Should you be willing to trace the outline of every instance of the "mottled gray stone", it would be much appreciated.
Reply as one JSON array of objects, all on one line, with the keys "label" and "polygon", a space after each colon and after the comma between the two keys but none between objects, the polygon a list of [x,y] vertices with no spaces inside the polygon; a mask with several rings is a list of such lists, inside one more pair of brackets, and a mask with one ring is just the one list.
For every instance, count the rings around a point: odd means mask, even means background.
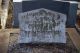
[{"label": "mottled gray stone", "polygon": [[19,43],[66,43],[65,29],[66,19],[66,15],[53,11],[47,9],[41,8],[40,9],[36,9],[36,10],[29,11],[22,13],[19,14],[19,22],[20,24],[19,25],[21,30],[20,34]]}]

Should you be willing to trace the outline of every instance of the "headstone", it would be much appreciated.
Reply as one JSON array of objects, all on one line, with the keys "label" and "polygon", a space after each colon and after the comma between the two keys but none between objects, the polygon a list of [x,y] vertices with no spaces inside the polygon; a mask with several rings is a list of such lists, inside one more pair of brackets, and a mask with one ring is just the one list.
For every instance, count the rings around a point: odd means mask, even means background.
[{"label": "headstone", "polygon": [[35,9],[41,8],[45,8],[50,9],[54,11],[55,11],[66,14],[67,16],[67,21],[66,26],[69,27],[75,27],[76,19],[77,5],[78,7],[77,2],[67,1],[68,2],[64,1],[65,2],[61,1],[48,1],[48,2],[44,0],[43,1],[45,2],[42,2],[35,0],[36,1],[32,0],[13,0],[13,7],[14,5],[13,10],[13,14],[14,18],[13,21],[13,25],[14,29],[16,26],[18,28],[19,27],[18,14],[19,13],[24,12]]},{"label": "headstone", "polygon": [[19,23],[20,29],[21,33],[20,31],[19,43],[66,43],[66,37],[65,33],[66,29],[65,31],[66,26],[65,28],[66,24],[66,15],[55,11],[49,10],[51,9],[40,8],[38,9],[37,9],[29,11],[23,13],[19,13]]}]

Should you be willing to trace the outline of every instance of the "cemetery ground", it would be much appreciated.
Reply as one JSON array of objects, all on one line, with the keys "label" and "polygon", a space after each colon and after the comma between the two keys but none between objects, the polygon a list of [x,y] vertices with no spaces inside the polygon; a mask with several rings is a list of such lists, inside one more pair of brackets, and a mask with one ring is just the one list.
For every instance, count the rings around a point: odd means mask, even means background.
[{"label": "cemetery ground", "polygon": [[66,32],[67,30],[67,43],[65,44],[48,44],[42,45],[44,44],[36,45],[32,44],[34,45],[30,44],[26,45],[28,44],[18,44],[17,42],[19,34],[19,29],[3,29],[5,30],[0,29],[0,53],[79,53],[80,49],[80,36],[76,30],[77,29],[71,28],[67,28]]}]

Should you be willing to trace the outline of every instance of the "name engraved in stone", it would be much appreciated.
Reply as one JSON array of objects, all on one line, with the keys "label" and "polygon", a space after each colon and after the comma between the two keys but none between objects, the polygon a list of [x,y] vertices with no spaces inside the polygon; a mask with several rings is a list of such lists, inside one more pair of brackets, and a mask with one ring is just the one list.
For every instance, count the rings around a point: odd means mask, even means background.
[{"label": "name engraved in stone", "polygon": [[[23,34],[24,34],[25,38],[24,37],[25,41],[26,42],[28,42],[26,43],[31,42],[52,42],[50,43],[55,42],[66,42],[65,39],[66,41],[65,36],[65,30],[66,16],[63,14],[46,9],[42,8],[40,9],[38,9],[26,12],[22,13],[19,14],[19,18],[20,28],[24,33],[22,34],[21,35],[22,38]],[[64,41],[60,38],[62,37],[64,40]]]}]

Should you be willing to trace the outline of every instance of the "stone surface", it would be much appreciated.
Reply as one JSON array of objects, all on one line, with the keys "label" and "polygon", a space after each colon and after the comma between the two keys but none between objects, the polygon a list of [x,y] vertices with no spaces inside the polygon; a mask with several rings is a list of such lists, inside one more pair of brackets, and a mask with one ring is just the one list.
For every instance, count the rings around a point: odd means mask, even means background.
[{"label": "stone surface", "polygon": [[8,53],[79,53],[78,50],[77,50],[69,36],[71,35],[67,34],[66,33],[67,39],[67,40],[66,44],[43,44],[39,45],[29,44],[20,44],[16,41],[18,41],[18,38],[16,38],[20,36],[19,35],[18,33],[12,33],[9,38],[9,42]]},{"label": "stone surface", "polygon": [[[69,2],[61,2],[61,1],[49,1],[48,2],[44,0],[44,2],[40,2],[40,1],[34,1],[34,2],[33,1],[28,1],[26,0],[26,1],[22,1],[22,0],[20,0],[18,1],[18,0],[16,0],[16,1],[14,0],[13,1],[15,1],[15,2],[13,2],[14,8],[13,8],[13,16],[14,16],[14,20],[13,20],[13,27],[15,28],[15,27],[19,27],[19,21],[18,21],[18,13],[21,13],[21,12],[26,12],[26,11],[33,10],[33,9],[38,9],[38,8],[47,8],[47,9],[50,9],[54,11],[56,11],[61,13],[63,13],[67,15],[67,21],[66,26],[71,28],[71,27],[75,27],[75,23],[76,23],[76,12],[77,12],[77,4],[76,3],[73,3],[70,1]],[[21,2],[20,2],[21,1]]]},{"label": "stone surface", "polygon": [[40,9],[32,10],[27,12],[21,13],[19,15],[19,21],[20,25],[19,25],[21,30],[20,35],[19,43],[66,43],[65,29],[66,19],[66,15],[53,11],[49,10],[50,9],[41,8]]}]

